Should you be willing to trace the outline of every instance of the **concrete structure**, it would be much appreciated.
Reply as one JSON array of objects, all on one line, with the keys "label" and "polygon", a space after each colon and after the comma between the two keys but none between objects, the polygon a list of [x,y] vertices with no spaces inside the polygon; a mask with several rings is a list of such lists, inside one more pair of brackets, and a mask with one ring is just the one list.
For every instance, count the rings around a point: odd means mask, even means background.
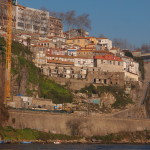
[{"label": "concrete structure", "polygon": [[67,55],[70,56],[77,56],[77,49],[75,48],[69,48],[67,51]]},{"label": "concrete structure", "polygon": [[112,41],[107,38],[97,38],[98,42],[98,46],[99,44],[101,48],[101,50],[106,50],[106,49],[110,50],[112,47]]},{"label": "concrete structure", "polygon": [[49,16],[48,31],[48,36],[54,36],[63,37],[63,26],[61,21],[62,20],[55,17]]},{"label": "concrete structure", "polygon": [[38,51],[34,54],[34,58],[33,61],[36,66],[41,68],[42,66],[42,65],[46,64],[46,56],[45,51],[41,50],[43,51]]},{"label": "concrete structure", "polygon": [[122,59],[125,63],[125,66],[124,67],[126,71],[127,72],[137,75],[139,75],[139,64],[133,60],[134,59],[126,56],[123,56]]},{"label": "concrete structure", "polygon": [[141,57],[142,53],[140,50],[134,50],[136,51],[132,51],[132,55],[136,57]]},{"label": "concrete structure", "polygon": [[37,44],[37,45],[50,48],[55,48],[55,44],[50,40],[39,40]]},{"label": "concrete structure", "polygon": [[34,109],[38,108],[41,109],[50,110],[54,110],[55,103],[54,105],[51,99],[48,99],[36,98],[24,96],[13,96],[13,100],[8,102],[8,106],[12,108],[19,108]]},{"label": "concrete structure", "polygon": [[72,29],[70,30],[65,32],[64,34],[66,37],[68,39],[76,37],[88,37],[89,35],[90,34],[86,31],[82,29]]},{"label": "concrete structure", "polygon": [[[6,30],[7,24],[7,1],[5,0],[1,0],[0,3],[0,15],[1,13],[0,18],[0,28],[4,28],[2,29]],[[13,10],[12,17],[12,25],[14,29],[16,26],[16,16],[15,18],[16,14],[16,9],[15,5],[17,4],[17,0],[16,0],[16,4],[12,6],[12,12]]]},{"label": "concrete structure", "polygon": [[[50,16],[48,11],[36,9],[31,8],[22,6],[17,4],[17,2],[16,1],[16,5],[13,6],[13,25],[14,29],[20,30],[24,32],[30,32],[35,33],[46,34],[49,36],[56,36],[63,37],[63,28],[61,20],[57,18]],[[0,26],[4,27],[5,28],[7,24],[7,6],[5,1],[3,0],[1,0],[0,5],[0,10],[1,14],[0,19]]]},{"label": "concrete structure", "polygon": [[46,55],[66,55],[67,54],[67,50],[66,49],[56,48],[52,48],[46,51]]},{"label": "concrete structure", "polygon": [[86,58],[82,57],[84,58],[80,57],[76,57],[74,60],[74,66],[77,67],[94,67],[94,62],[93,58]]},{"label": "concrete structure", "polygon": [[102,71],[111,72],[124,72],[124,68],[123,63],[124,63],[122,59],[119,57],[111,55],[107,55],[99,56],[98,55],[94,57],[95,59],[95,67],[99,67]]},{"label": "concrete structure", "polygon": [[97,44],[97,41],[95,37],[77,37],[69,39],[67,41],[68,44],[78,45],[82,47],[86,47],[86,45],[93,44]]},{"label": "concrete structure", "polygon": [[[9,116],[10,114],[9,121],[4,125],[10,126],[10,125],[15,128],[20,129],[28,128],[35,129],[41,131],[49,132],[53,133],[71,135],[71,131],[74,130],[81,136],[87,137],[90,136],[100,136],[109,134],[114,133],[118,133],[123,131],[126,132],[130,132],[143,131],[150,130],[150,121],[147,119],[133,119],[127,118],[129,119],[124,119],[118,118],[120,119],[113,118],[106,115],[101,116],[101,115],[92,115],[87,116],[87,111],[83,114],[79,115],[75,114],[68,114],[70,115],[64,114],[53,114],[46,112],[39,112],[25,111],[9,110]],[[73,126],[70,126],[72,121],[73,124],[74,122],[78,123],[78,128],[73,128]]]},{"label": "concrete structure", "polygon": [[113,48],[109,49],[109,53],[110,52],[117,56],[120,55],[120,48],[115,47],[111,47]]},{"label": "concrete structure", "polygon": [[48,30],[47,32],[48,26],[49,12],[41,10],[31,8],[22,6],[20,5],[16,5],[16,29],[22,30],[30,32],[35,32],[43,34],[47,34]]}]

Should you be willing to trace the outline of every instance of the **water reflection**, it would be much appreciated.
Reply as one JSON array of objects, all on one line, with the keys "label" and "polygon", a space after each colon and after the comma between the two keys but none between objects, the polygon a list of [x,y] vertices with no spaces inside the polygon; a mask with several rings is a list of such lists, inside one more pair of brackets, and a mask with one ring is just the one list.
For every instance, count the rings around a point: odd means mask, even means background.
[{"label": "water reflection", "polygon": [[28,145],[22,144],[12,144],[8,145],[2,144],[0,146],[0,150],[150,150],[150,145],[109,145],[93,144],[62,144],[58,145],[50,144],[26,144]]}]

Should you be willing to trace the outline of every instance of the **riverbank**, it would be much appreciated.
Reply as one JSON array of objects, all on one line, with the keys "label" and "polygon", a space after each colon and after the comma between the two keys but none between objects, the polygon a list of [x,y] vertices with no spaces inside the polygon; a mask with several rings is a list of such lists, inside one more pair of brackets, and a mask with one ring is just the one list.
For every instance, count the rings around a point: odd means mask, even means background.
[{"label": "riverbank", "polygon": [[37,143],[45,143],[43,144],[50,143],[48,144],[57,142],[62,143],[75,143],[96,144],[94,143],[101,144],[150,144],[150,131],[144,130],[146,131],[127,132],[122,132],[114,134],[110,134],[103,136],[93,136],[89,137],[73,136],[66,135],[60,134],[48,133],[31,129],[15,129],[9,126],[10,127],[0,127],[0,141],[4,141],[7,143],[20,143],[24,141],[26,142]]}]

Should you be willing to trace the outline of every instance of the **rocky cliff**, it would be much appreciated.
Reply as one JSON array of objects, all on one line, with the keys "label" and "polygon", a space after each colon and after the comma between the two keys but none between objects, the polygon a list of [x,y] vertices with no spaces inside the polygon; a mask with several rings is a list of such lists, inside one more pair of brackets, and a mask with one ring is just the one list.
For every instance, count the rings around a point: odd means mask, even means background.
[{"label": "rocky cliff", "polygon": [[[54,103],[59,103],[72,102],[73,97],[71,92],[58,84],[51,80],[41,74],[40,69],[35,66],[32,61],[32,54],[30,50],[28,48],[17,42],[13,42],[12,45],[12,60],[11,81],[11,95],[18,95],[31,96],[52,99]],[[5,116],[1,114],[6,114],[4,111],[5,110],[3,106],[4,95],[5,67],[5,40],[2,38],[0,38],[0,104],[0,117]],[[4,120],[4,118],[0,118],[0,119]],[[7,114],[6,116],[7,119]]]}]

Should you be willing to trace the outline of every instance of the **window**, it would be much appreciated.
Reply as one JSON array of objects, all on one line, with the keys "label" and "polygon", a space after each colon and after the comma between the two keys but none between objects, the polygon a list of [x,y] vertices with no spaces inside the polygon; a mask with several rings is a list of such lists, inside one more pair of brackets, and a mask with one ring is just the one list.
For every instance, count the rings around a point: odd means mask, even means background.
[{"label": "window", "polygon": [[105,78],[104,80],[104,84],[107,84],[107,80]]},{"label": "window", "polygon": [[18,26],[23,27],[24,27],[24,23],[18,22]]}]

